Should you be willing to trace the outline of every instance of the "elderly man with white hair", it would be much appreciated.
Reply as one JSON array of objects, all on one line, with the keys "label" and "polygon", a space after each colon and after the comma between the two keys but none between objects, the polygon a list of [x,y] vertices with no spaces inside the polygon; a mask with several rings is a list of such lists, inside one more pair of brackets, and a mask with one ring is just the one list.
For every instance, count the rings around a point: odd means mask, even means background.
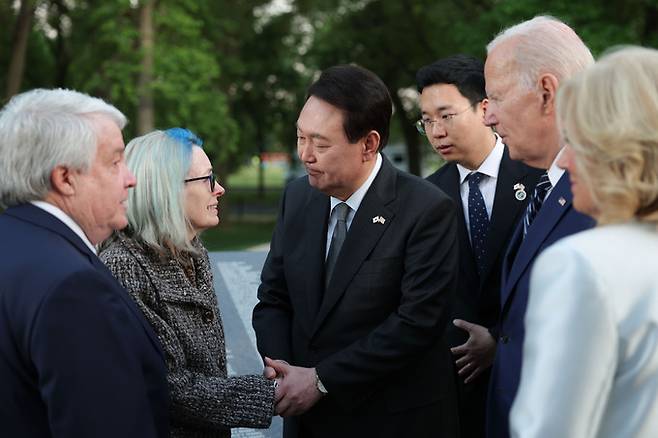
[{"label": "elderly man with white hair", "polygon": [[126,123],[125,115],[102,100],[73,91],[38,89],[15,96],[0,113],[0,205],[6,209],[0,217],[0,240],[3,250],[0,257],[0,420],[4,437],[168,437],[168,398],[164,357],[157,338],[128,295],[98,258],[94,246],[127,224],[125,205],[129,189],[137,182],[125,165],[122,129]]},{"label": "elderly man with white hair", "polygon": [[[593,63],[593,58],[588,48],[570,27],[553,17],[539,16],[503,31],[487,47],[488,54],[485,65],[486,90],[489,101],[484,122],[495,129],[509,149],[510,157],[521,161],[530,166],[545,170],[529,199],[525,214],[513,234],[503,261],[501,291],[501,311],[497,336],[496,354],[491,376],[487,406],[487,437],[504,438],[509,437],[509,412],[518,388],[522,365],[522,351],[525,333],[524,320],[528,300],[530,272],[536,258],[544,249],[563,237],[589,228],[594,224],[591,218],[572,209],[572,196],[568,173],[557,165],[563,144],[560,138],[555,115],[555,98],[558,89],[563,82]],[[550,308],[545,312],[560,312],[560,308]],[[555,343],[568,341],[556,338]]]}]

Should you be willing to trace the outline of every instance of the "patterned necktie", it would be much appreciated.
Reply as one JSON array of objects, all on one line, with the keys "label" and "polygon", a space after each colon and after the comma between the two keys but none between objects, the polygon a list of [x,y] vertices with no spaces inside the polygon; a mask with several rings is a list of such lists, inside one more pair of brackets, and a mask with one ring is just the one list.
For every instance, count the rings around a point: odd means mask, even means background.
[{"label": "patterned necktie", "polygon": [[325,264],[325,289],[328,287],[336,262],[347,233],[346,218],[351,208],[346,203],[342,202],[334,206],[334,213],[337,220],[332,236],[329,250]]},{"label": "patterned necktie", "polygon": [[540,178],[536,186],[532,197],[528,203],[524,219],[524,239],[531,224],[535,218],[542,205],[547,193],[551,188],[552,186],[548,177],[548,173],[546,171]]},{"label": "patterned necktie", "polygon": [[482,275],[485,265],[486,258],[485,257],[486,241],[489,225],[489,220],[483,196],[478,185],[485,175],[476,171],[468,176],[469,191],[468,202],[469,225],[472,248],[479,274]]}]

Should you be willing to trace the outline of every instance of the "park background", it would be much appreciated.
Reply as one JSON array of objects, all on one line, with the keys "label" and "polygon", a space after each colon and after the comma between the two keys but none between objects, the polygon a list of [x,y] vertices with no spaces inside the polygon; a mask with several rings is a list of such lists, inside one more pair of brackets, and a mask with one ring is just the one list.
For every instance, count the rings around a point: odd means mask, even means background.
[{"label": "park background", "polygon": [[125,140],[153,130],[183,125],[205,140],[204,146],[227,193],[221,200],[222,224],[202,236],[211,251],[242,249],[269,242],[282,189],[288,180],[304,173],[295,157],[295,122],[307,88],[323,68],[340,63],[356,63],[377,73],[390,89],[395,107],[389,153],[400,168],[423,176],[442,164],[413,126],[419,115],[414,77],[418,68],[439,58],[456,53],[466,53],[484,59],[486,43],[503,28],[538,14],[551,14],[572,25],[597,56],[610,46],[621,44],[658,45],[658,0],[458,0],[73,0],[0,0],[0,97],[2,105],[15,93],[38,87],[72,88],[108,100],[126,114],[131,122],[124,131]]}]

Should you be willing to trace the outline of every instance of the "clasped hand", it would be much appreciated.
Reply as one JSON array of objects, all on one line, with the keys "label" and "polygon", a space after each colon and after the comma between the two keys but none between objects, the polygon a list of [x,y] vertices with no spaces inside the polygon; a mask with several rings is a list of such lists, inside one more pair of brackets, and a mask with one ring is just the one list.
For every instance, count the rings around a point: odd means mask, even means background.
[{"label": "clasped hand", "polygon": [[486,327],[458,319],[454,319],[453,324],[457,327],[468,332],[469,336],[468,340],[464,344],[450,349],[452,354],[457,357],[455,363],[458,368],[458,373],[465,383],[471,382],[485,370],[492,365],[494,359],[496,348],[496,343]]},{"label": "clasped hand", "polygon": [[278,383],[275,389],[275,413],[283,417],[302,414],[311,408],[322,396],[316,385],[316,372],[315,368],[309,368],[293,366],[282,360],[275,360],[265,357],[265,367],[262,375],[269,379],[276,379]]}]

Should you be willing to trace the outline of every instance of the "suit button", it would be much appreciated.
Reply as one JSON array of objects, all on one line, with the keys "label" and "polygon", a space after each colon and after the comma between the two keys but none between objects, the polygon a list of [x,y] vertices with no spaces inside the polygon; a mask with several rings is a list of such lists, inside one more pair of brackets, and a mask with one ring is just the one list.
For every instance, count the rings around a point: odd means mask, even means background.
[{"label": "suit button", "polygon": [[503,344],[507,344],[509,341],[509,337],[506,335],[501,335],[499,339]]},{"label": "suit button", "polygon": [[211,323],[214,319],[214,314],[211,310],[207,310],[203,312],[202,319],[205,323]]}]

